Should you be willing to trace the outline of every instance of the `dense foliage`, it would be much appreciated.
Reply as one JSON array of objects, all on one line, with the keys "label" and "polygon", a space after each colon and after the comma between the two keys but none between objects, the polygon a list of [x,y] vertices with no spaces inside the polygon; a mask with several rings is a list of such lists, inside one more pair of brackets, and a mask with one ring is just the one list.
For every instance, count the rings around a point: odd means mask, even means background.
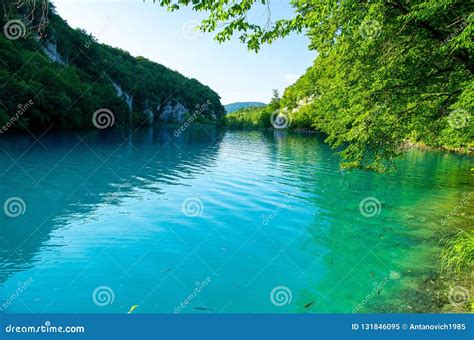
[{"label": "dense foliage", "polygon": [[[230,39],[234,33],[253,50],[258,50],[262,43],[269,43],[292,32],[306,30],[311,38],[311,48],[319,53],[313,65],[299,81],[285,91],[280,108],[292,120],[292,126],[308,126],[325,133],[329,143],[340,150],[347,165],[372,168],[380,170],[385,168],[387,162],[402,151],[407,140],[421,141],[429,145],[468,150],[473,147],[474,125],[470,116],[474,107],[473,92],[473,7],[472,2],[461,0],[382,0],[364,1],[354,0],[302,1],[294,0],[295,17],[273,22],[269,19],[264,25],[249,21],[247,14],[254,5],[270,5],[269,1],[202,1],[176,0],[159,2],[172,10],[184,5],[192,5],[195,10],[209,11],[210,15],[202,24],[201,28],[206,31],[219,30],[216,37],[220,42]],[[253,111],[253,115],[262,114],[261,108]]]},{"label": "dense foliage", "polygon": [[474,230],[465,231],[461,229],[458,233],[450,238],[446,243],[441,259],[442,259],[442,265],[445,272],[450,273],[454,272],[456,274],[467,275],[471,274],[472,265],[474,262]]},{"label": "dense foliage", "polygon": [[270,117],[271,113],[266,106],[264,107],[253,107],[240,109],[227,115],[226,116],[226,123],[231,126],[235,128],[258,128],[262,127],[267,128],[271,128]]},{"label": "dense foliage", "polygon": [[[201,112],[203,117],[221,117],[224,113],[224,109],[217,94],[205,85],[142,57],[135,58],[125,51],[102,44],[97,43],[92,36],[83,31],[73,29],[50,8],[47,12],[47,25],[38,4],[35,9],[27,5],[16,8],[14,0],[9,8],[6,1],[0,8],[1,24],[3,28],[9,20],[20,20],[25,25],[23,35],[14,39],[4,34],[0,34],[0,126],[4,126],[7,122],[14,122],[9,130],[21,129],[36,130],[48,128],[71,128],[92,126],[92,115],[97,110],[105,107],[114,113],[116,124],[138,124],[150,121],[150,114],[159,119],[159,113],[167,104],[174,105],[179,102],[192,113],[198,105],[206,109]],[[132,98],[131,105],[123,97],[119,97],[113,83],[117,85]],[[52,61],[44,51],[49,46],[50,53],[57,49],[56,60]],[[34,103],[24,112],[18,114],[19,106],[30,102]]]}]

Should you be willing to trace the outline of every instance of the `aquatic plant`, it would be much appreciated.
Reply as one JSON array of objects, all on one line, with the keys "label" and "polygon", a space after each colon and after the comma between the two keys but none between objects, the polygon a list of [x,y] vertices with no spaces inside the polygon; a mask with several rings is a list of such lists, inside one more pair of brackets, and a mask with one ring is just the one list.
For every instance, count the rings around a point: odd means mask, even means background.
[{"label": "aquatic plant", "polygon": [[474,231],[467,232],[469,231],[460,230],[453,236],[448,239],[441,254],[441,264],[442,270],[446,273],[453,273],[459,275],[466,275],[471,276],[472,272],[474,257]]}]

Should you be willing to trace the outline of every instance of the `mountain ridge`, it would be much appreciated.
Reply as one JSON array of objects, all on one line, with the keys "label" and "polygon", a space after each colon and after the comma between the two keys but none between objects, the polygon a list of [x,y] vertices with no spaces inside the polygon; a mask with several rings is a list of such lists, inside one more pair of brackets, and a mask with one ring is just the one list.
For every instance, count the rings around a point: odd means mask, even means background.
[{"label": "mountain ridge", "polygon": [[246,102],[235,102],[223,105],[227,114],[237,111],[241,109],[255,107],[261,107],[266,105],[268,105],[262,102],[257,102],[250,101]]}]

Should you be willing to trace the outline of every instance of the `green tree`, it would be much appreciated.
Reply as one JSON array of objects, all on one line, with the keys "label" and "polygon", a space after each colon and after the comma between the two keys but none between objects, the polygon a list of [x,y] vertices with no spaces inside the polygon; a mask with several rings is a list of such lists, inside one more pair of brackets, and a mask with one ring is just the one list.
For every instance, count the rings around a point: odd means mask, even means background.
[{"label": "green tree", "polygon": [[404,150],[407,140],[422,141],[427,145],[467,150],[473,147],[474,128],[471,115],[474,104],[473,95],[473,4],[464,0],[374,0],[370,1],[350,0],[295,0],[291,2],[295,10],[294,16],[272,22],[270,16],[265,23],[251,22],[247,14],[256,6],[271,6],[268,0],[217,1],[163,0],[157,2],[171,10],[190,5],[195,11],[204,11],[209,14],[200,26],[203,31],[217,31],[216,38],[221,43],[235,35],[252,50],[257,51],[261,45],[286,36],[293,32],[306,32],[311,38],[310,48],[318,51],[318,56],[309,71],[289,90],[285,91],[282,102],[297,109],[290,111],[297,114],[304,110],[304,121],[311,121],[311,126],[327,135],[327,141],[340,150],[347,166],[365,167],[381,170],[385,169],[387,162]]},{"label": "green tree", "polygon": [[274,110],[279,108],[281,98],[280,97],[279,91],[277,89],[273,89],[272,92],[273,94],[270,102],[269,105]]},{"label": "green tree", "polygon": [[[9,131],[26,129],[33,130],[43,130],[52,126],[56,128],[70,128],[91,127],[93,113],[100,108],[106,108],[113,111],[116,125],[144,124],[149,122],[150,111],[154,115],[155,121],[160,120],[160,111],[168,101],[173,104],[178,101],[191,111],[198,105],[209,102],[203,113],[208,120],[217,120],[224,115],[224,109],[220,102],[218,94],[195,79],[190,79],[176,72],[142,57],[135,58],[125,51],[98,43],[92,36],[79,29],[74,30],[60,17],[54,12],[54,7],[45,0],[19,1],[6,0],[0,7],[0,26],[6,29],[0,36],[0,93],[1,103],[0,122],[7,122],[14,116],[19,106],[31,100],[35,103],[10,127]],[[56,47],[61,58],[59,62],[51,61],[45,51],[48,45]],[[119,84],[122,90],[133,97],[133,104],[129,106],[124,98],[117,95],[114,83]],[[12,20],[18,26],[9,29]],[[8,35],[19,35],[12,38]]]}]

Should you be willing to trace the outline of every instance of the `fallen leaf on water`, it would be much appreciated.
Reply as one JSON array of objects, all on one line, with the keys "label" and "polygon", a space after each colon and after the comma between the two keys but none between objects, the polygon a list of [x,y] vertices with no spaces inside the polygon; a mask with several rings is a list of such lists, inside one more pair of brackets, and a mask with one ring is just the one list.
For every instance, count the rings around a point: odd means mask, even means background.
[{"label": "fallen leaf on water", "polygon": [[131,314],[139,305],[133,305],[130,309],[127,314]]}]

